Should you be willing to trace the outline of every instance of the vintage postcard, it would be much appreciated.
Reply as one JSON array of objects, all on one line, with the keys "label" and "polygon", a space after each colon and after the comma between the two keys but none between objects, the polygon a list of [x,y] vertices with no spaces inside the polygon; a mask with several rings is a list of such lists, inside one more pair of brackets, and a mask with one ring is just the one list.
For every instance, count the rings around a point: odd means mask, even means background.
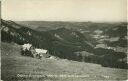
[{"label": "vintage postcard", "polygon": [[1,3],[1,46],[0,44],[1,50],[1,80],[4,81],[103,81],[103,80],[107,81],[111,80],[118,81],[123,81],[127,80],[127,71],[128,67],[127,56],[127,38],[128,40],[127,33],[127,0],[2,0]]}]

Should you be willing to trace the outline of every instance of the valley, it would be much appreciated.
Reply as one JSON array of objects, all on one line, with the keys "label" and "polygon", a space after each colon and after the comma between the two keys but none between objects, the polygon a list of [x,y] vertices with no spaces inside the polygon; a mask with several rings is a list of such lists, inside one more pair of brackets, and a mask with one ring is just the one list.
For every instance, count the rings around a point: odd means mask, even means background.
[{"label": "valley", "polygon": [[[1,37],[2,43],[1,47],[2,53],[2,80],[7,79],[8,81],[12,80],[13,81],[21,80],[22,79],[28,81],[29,79],[32,80],[61,81],[75,81],[96,80],[125,80],[127,77],[127,67],[128,69],[127,62],[127,23],[104,23],[82,22],[64,22],[54,21],[56,22],[48,21],[10,21],[2,20],[2,26]],[[30,43],[33,47],[45,49],[49,51],[50,55],[58,58],[57,60],[53,59],[48,59],[44,57],[41,60],[27,56],[22,56],[21,53],[21,45],[25,44],[26,43]],[[30,78],[21,77],[17,77],[18,74],[26,74],[27,77],[29,74],[42,76],[44,76],[39,78],[28,77]],[[80,77],[74,78],[73,76],[71,77],[64,77],[64,76],[73,75],[75,74],[84,77]],[[64,78],[60,77],[47,77],[50,75],[62,75]]]}]

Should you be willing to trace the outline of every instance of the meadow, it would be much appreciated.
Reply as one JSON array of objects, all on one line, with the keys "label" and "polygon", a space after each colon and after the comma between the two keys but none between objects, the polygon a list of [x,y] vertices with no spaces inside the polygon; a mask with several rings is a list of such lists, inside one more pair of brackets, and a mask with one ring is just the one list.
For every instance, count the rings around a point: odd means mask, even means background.
[{"label": "meadow", "polygon": [[1,59],[2,65],[1,70],[2,76],[2,80],[7,81],[81,81],[98,80],[117,80],[115,81],[126,80],[127,78],[127,69],[120,69],[116,68],[102,67],[101,65],[90,63],[81,62],[64,59],[57,58],[59,59],[56,60],[52,59],[42,58],[41,60],[39,59],[34,58],[30,57],[22,56],[20,50],[21,46],[14,43],[6,43],[2,42],[2,48],[1,46],[2,53],[1,57],[3,58]]}]

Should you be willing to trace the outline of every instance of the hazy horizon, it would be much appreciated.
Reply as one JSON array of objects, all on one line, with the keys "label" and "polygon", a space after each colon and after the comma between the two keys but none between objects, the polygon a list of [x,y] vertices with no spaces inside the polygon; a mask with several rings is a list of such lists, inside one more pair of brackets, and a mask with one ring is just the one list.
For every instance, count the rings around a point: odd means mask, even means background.
[{"label": "hazy horizon", "polygon": [[15,0],[4,0],[6,1],[2,1],[2,18],[6,20],[21,21],[54,21],[71,22],[127,22],[127,1],[125,0],[88,0],[52,0],[21,0],[23,1]]},{"label": "hazy horizon", "polygon": [[87,22],[90,23],[88,22],[93,23],[128,23],[127,21],[73,21],[59,20],[50,20],[52,21],[48,20],[15,20],[3,19],[4,20],[8,21],[21,22],[72,22],[70,23],[78,22],[82,23],[86,22],[85,23]]}]

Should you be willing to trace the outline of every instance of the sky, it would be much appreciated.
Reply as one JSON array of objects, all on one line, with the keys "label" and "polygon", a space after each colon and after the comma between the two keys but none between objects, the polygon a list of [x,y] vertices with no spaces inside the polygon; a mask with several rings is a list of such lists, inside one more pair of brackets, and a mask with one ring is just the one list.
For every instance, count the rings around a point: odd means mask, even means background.
[{"label": "sky", "polygon": [[126,21],[127,17],[127,0],[3,0],[2,3],[2,18],[6,20],[24,21],[34,20],[36,21],[40,20],[39,21],[43,20],[41,21],[88,21],[105,22],[120,22]]}]

